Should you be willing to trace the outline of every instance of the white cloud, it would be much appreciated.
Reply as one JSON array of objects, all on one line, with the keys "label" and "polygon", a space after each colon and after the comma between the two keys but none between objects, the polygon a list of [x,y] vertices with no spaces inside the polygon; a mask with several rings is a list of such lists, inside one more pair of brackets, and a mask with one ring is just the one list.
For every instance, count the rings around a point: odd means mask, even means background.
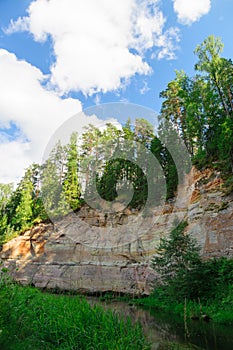
[{"label": "white cloud", "polygon": [[23,17],[19,17],[16,21],[10,20],[10,26],[9,24],[8,28],[3,28],[3,30],[5,34],[10,34],[19,31],[28,31],[29,29],[29,18]]},{"label": "white cloud", "polygon": [[[145,51],[156,48],[160,58],[174,58],[175,43],[178,34],[172,36],[170,30],[166,31],[164,28],[166,20],[163,14],[159,9],[159,0],[68,0],[36,0],[28,7],[28,16],[12,22],[6,31],[8,34],[16,31],[29,30],[33,35],[36,41],[46,41],[48,36],[52,39],[55,61],[51,68],[51,78],[50,83],[62,94],[72,91],[81,91],[88,96],[94,93],[112,91],[118,89],[127,84],[131,77],[137,74],[146,75],[151,73],[151,69],[145,59]],[[164,39],[169,37],[168,42]]]},{"label": "white cloud", "polygon": [[162,35],[160,37],[158,40],[158,44],[161,48],[161,49],[158,54],[157,58],[160,60],[166,58],[169,60],[175,59],[175,51],[178,45],[173,43],[178,43],[180,40],[179,35],[179,31],[176,27],[172,27],[169,29]]},{"label": "white cloud", "polygon": [[[33,162],[40,162],[44,148],[55,130],[68,118],[82,109],[80,101],[70,98],[63,98],[59,97],[71,91],[81,91],[88,96],[96,92],[96,103],[98,104],[103,93],[124,88],[135,74],[147,75],[151,73],[152,69],[146,61],[146,53],[154,54],[158,58],[171,59],[175,57],[176,45],[179,40],[179,33],[177,28],[165,28],[166,19],[159,8],[159,0],[36,0],[31,2],[27,11],[28,15],[11,21],[4,33],[9,34],[20,31],[27,31],[31,33],[36,41],[44,42],[51,37],[54,58],[54,62],[50,68],[50,74],[46,76],[37,68],[25,61],[17,59],[15,55],[0,48],[0,128],[4,127],[9,130],[14,124],[17,128],[15,133],[3,131],[0,137],[0,180],[5,182],[19,180],[23,173],[23,169]],[[147,88],[146,83],[141,93],[145,92]]]},{"label": "white cloud", "polygon": [[140,93],[143,95],[147,93],[149,90],[150,92],[150,87],[149,89],[147,81],[144,81],[143,84],[142,88],[140,89]]},{"label": "white cloud", "polygon": [[3,143],[0,143],[0,160],[1,164],[0,175],[0,183],[9,183],[13,182],[17,183],[23,174],[23,170],[27,168],[29,164],[32,164],[32,160],[30,156],[30,144],[21,140],[17,140],[13,141],[7,141]]},{"label": "white cloud", "polygon": [[174,4],[174,10],[177,14],[179,22],[186,25],[190,25],[195,22],[199,20],[201,17],[209,12],[211,7],[211,1],[209,0],[173,0]]},{"label": "white cloud", "polygon": [[44,149],[51,136],[57,128],[68,118],[81,110],[81,102],[70,98],[62,99],[53,92],[45,89],[41,84],[46,78],[39,69],[22,60],[18,60],[15,55],[5,50],[0,49],[0,111],[1,127],[10,128],[10,122],[15,124],[18,128],[17,134],[14,140],[11,138],[7,139],[7,133],[3,133],[3,137],[0,137],[0,181],[6,182],[11,181],[17,181],[22,175],[25,168],[33,162],[40,162]]}]

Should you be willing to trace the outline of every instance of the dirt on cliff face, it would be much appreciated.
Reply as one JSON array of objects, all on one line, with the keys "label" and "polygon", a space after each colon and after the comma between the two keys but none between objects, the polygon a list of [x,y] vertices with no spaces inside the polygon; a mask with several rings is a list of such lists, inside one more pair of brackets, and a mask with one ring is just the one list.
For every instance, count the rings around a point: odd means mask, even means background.
[{"label": "dirt on cliff face", "polygon": [[160,238],[170,232],[175,218],[188,221],[187,232],[197,240],[202,249],[201,253],[204,258],[225,256],[229,257],[233,255],[233,193],[226,196],[224,192],[224,185],[219,173],[209,169],[202,172],[193,168],[191,173],[187,175],[179,189],[179,198],[173,203],[154,208],[152,215],[146,218],[142,218],[139,211],[126,209],[117,213],[107,215],[85,206],[76,214],[72,213],[54,224],[40,224],[4,245],[0,254],[5,266],[11,269],[14,278],[22,283],[31,284],[43,288],[69,290],[76,290],[80,292],[91,293],[111,291],[133,294],[149,294],[157,276],[150,266],[150,261],[156,251]]}]

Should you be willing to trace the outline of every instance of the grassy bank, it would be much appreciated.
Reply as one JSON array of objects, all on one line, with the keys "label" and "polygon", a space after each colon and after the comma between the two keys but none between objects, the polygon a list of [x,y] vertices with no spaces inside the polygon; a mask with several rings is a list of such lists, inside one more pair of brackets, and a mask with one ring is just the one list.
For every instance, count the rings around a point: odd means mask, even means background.
[{"label": "grassy bank", "polygon": [[141,327],[138,325],[132,325],[131,320],[122,320],[115,314],[109,311],[104,311],[100,306],[91,307],[84,298],[76,296],[71,297],[67,296],[59,296],[46,294],[34,288],[28,287],[23,287],[13,283],[5,283],[1,282],[0,289],[0,348],[7,350],[26,350],[30,349],[37,350],[51,350],[55,349],[68,350],[92,350],[96,349],[129,350],[133,349],[148,350],[150,347],[143,334]]},{"label": "grassy bank", "polygon": [[167,313],[171,313],[179,315],[183,318],[184,316],[188,319],[199,319],[208,320],[210,319],[216,322],[228,324],[231,323],[233,324],[233,287],[226,287],[226,288],[222,296],[203,301],[185,300],[182,302],[177,301],[173,298],[167,295],[166,291],[161,287],[156,289],[153,294],[146,298],[138,299],[133,300],[133,303],[139,305],[156,309],[161,310]]}]

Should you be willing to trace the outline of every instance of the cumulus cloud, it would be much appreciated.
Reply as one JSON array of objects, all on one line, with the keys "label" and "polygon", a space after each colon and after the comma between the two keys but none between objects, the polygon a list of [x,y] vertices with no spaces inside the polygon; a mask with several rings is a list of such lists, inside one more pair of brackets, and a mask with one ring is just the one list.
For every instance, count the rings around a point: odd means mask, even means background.
[{"label": "cumulus cloud", "polygon": [[45,41],[49,36],[52,40],[55,61],[51,67],[51,86],[55,87],[61,95],[73,91],[82,91],[86,96],[94,93],[112,91],[120,88],[129,82],[130,78],[136,74],[146,75],[151,73],[151,69],[145,58],[145,52],[150,49],[155,49],[160,58],[173,58],[178,34],[177,30],[165,29],[166,20],[159,8],[159,0],[79,0],[36,0],[30,4],[27,16],[11,22],[6,32],[11,33],[18,31],[28,30],[34,37],[35,41]]},{"label": "cumulus cloud", "polygon": [[211,1],[209,0],[173,0],[174,4],[174,10],[177,14],[179,22],[185,25],[190,25],[195,22],[199,20],[201,17],[209,12],[211,7]]},{"label": "cumulus cloud", "polygon": [[173,28],[168,29],[165,33],[160,36],[158,40],[158,43],[161,48],[161,49],[158,54],[157,58],[160,60],[166,58],[169,60],[175,59],[176,55],[175,57],[176,44],[173,44],[180,41],[179,35],[179,31],[177,28],[171,27]]},{"label": "cumulus cloud", "polygon": [[0,183],[17,183],[23,174],[23,169],[26,169],[32,161],[30,154],[30,146],[29,142],[24,142],[21,140],[17,140],[13,141],[7,141],[3,143],[0,143],[0,160],[1,164],[0,175]]},{"label": "cumulus cloud", "polygon": [[[43,42],[50,39],[53,52],[53,62],[50,68],[50,73],[45,76],[40,70],[24,60],[20,60],[12,53],[0,48],[0,132],[0,161],[2,165],[0,169],[0,179],[5,182],[19,179],[23,173],[23,169],[33,162],[40,162],[45,147],[54,131],[68,118],[81,110],[81,104],[78,100],[66,97],[70,91],[80,91],[87,96],[96,93],[96,104],[100,102],[99,97],[103,93],[110,91],[117,91],[127,85],[135,74],[146,75],[150,74],[152,70],[146,59],[148,53],[159,59],[174,59],[179,39],[179,32],[177,28],[166,28],[166,19],[159,7],[160,0],[51,0],[36,0],[31,2],[27,10],[27,15],[11,21],[5,33],[9,35],[15,32],[26,31],[33,35],[34,41]],[[145,85],[141,92],[142,94],[149,88]]]},{"label": "cumulus cloud", "polygon": [[[46,90],[41,83],[47,78],[39,69],[22,60],[18,60],[16,56],[6,50],[0,49],[0,109],[1,129],[5,128],[0,139],[0,178],[2,182],[16,181],[22,176],[23,170],[33,162],[40,162],[44,149],[51,136],[57,128],[68,118],[81,110],[81,102],[71,98],[61,99],[56,93]],[[16,126],[17,131],[14,138],[8,136],[7,129],[12,128],[12,124]]]}]

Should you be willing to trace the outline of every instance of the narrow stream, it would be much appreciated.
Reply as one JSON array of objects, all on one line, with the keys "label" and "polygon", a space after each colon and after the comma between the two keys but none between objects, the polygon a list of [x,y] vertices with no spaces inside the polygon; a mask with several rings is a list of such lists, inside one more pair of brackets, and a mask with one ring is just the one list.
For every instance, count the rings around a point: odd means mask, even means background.
[{"label": "narrow stream", "polygon": [[110,309],[125,317],[129,316],[135,322],[139,321],[143,327],[144,331],[152,345],[152,350],[158,349],[160,344],[165,341],[176,342],[184,344],[192,344],[200,349],[211,350],[233,350],[233,327],[217,324],[211,321],[210,322],[200,321],[189,321],[185,328],[182,318],[169,314],[165,314],[156,310],[143,308],[136,306],[131,306],[124,302],[115,301],[107,302],[102,302],[97,298],[91,298],[86,298],[91,305],[100,304],[105,309]]}]

